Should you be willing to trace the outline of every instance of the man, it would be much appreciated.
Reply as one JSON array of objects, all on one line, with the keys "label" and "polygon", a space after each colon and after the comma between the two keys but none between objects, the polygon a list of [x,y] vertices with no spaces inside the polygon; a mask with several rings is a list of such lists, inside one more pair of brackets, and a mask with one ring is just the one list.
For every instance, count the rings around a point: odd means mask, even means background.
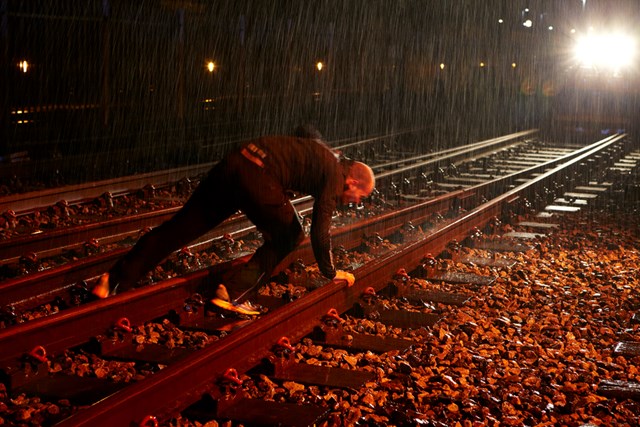
[{"label": "man", "polygon": [[355,279],[351,273],[335,270],[331,252],[330,228],[332,215],[338,204],[358,203],[373,191],[376,180],[371,169],[363,163],[339,157],[324,144],[317,133],[298,128],[297,136],[276,136],[264,137],[244,143],[239,149],[231,152],[211,170],[182,208],[174,217],[141,237],[135,246],[106,273],[101,277],[98,284],[92,291],[98,298],[105,298],[111,293],[133,287],[140,278],[171,253],[215,227],[240,209],[263,235],[264,243],[244,266],[239,269],[218,288],[212,303],[225,309],[245,314],[258,314],[249,302],[241,303],[247,294],[258,286],[288,254],[296,248],[305,237],[299,216],[289,199],[292,191],[313,196],[315,200],[310,234],[313,251],[321,273],[329,279],[346,280],[350,287]]}]

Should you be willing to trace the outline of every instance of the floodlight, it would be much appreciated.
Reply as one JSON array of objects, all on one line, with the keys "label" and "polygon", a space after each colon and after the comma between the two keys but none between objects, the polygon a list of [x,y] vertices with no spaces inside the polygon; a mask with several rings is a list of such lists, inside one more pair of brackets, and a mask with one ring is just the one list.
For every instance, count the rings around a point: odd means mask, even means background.
[{"label": "floodlight", "polygon": [[628,66],[633,62],[635,55],[635,40],[629,36],[618,34],[590,34],[586,36],[578,39],[574,49],[574,56],[578,63],[584,68],[609,69],[616,71]]}]

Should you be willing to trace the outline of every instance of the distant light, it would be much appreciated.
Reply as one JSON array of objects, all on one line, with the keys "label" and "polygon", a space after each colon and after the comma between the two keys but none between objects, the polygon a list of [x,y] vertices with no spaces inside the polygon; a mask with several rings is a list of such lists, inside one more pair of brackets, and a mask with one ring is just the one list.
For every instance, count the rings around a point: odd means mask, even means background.
[{"label": "distant light", "polygon": [[549,26],[548,29],[550,31],[551,31],[555,28],[553,26]]},{"label": "distant light", "polygon": [[590,34],[578,40],[574,49],[575,58],[584,68],[592,68],[607,67],[615,72],[633,63],[636,47],[635,40],[631,37],[619,34],[606,34],[600,35],[594,34]]},{"label": "distant light", "polygon": [[525,27],[530,28],[533,26],[533,22],[529,19],[528,19],[524,21],[522,25]]},{"label": "distant light", "polygon": [[525,8],[524,11],[526,13],[530,12],[529,11],[529,8]]},{"label": "distant light", "polygon": [[573,28],[569,31],[573,34],[577,33],[576,32],[575,28]]},{"label": "distant light", "polygon": [[321,71],[322,70],[324,65],[321,61],[317,62],[316,67],[318,71]]},{"label": "distant light", "polygon": [[545,80],[542,85],[541,92],[544,96],[549,97],[556,95],[557,91],[557,88],[555,83],[551,80]]},{"label": "distant light", "polygon": [[442,71],[445,67],[445,64],[444,63],[440,63],[439,67]]},{"label": "distant light", "polygon": [[23,73],[27,73],[29,65],[27,61],[25,60],[21,61],[20,61],[18,65],[19,67],[23,72]]},{"label": "distant light", "polygon": [[504,21],[501,17],[499,20],[498,18],[498,23],[500,24],[504,23]]},{"label": "distant light", "polygon": [[516,68],[517,66],[518,65],[514,62],[511,64],[512,68]]},{"label": "distant light", "polygon": [[217,65],[213,62],[211,61],[207,63],[207,68],[209,72],[213,72],[215,70],[216,66]]},{"label": "distant light", "polygon": [[485,63],[484,62],[480,62],[479,66],[481,67],[485,67]]}]

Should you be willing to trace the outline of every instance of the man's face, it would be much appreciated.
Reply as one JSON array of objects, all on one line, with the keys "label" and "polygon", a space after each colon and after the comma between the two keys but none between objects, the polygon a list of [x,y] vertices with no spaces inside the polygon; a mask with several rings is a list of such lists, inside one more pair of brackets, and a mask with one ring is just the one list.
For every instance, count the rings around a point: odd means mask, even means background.
[{"label": "man's face", "polygon": [[347,205],[351,203],[357,204],[360,203],[361,198],[368,196],[370,192],[366,192],[361,189],[356,185],[347,183],[342,194],[341,200],[343,205]]}]

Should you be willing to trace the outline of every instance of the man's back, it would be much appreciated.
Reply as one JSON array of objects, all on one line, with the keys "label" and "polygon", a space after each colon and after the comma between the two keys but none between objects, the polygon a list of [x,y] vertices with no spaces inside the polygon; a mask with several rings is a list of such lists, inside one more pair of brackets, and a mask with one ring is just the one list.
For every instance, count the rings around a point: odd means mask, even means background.
[{"label": "man's back", "polygon": [[286,189],[318,197],[324,192],[329,191],[336,194],[340,193],[344,179],[343,171],[337,156],[323,143],[319,140],[286,136],[269,136],[250,141],[243,145],[243,149],[249,152],[251,157],[263,163],[265,171],[279,180]]}]

